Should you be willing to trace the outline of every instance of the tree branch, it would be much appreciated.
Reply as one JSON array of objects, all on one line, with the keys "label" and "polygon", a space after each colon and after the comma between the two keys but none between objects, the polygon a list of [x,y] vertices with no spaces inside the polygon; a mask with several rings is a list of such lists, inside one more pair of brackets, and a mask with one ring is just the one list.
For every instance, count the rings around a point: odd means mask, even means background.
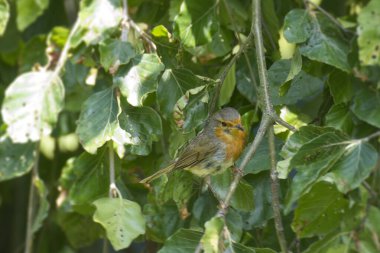
[{"label": "tree branch", "polygon": [[128,19],[129,21],[128,10],[128,4],[127,0],[123,0],[123,11],[122,26],[121,41],[127,41],[128,39],[129,26]]},{"label": "tree branch", "polygon": [[36,203],[35,202],[36,196],[35,191],[34,180],[39,177],[38,173],[39,161],[39,154],[40,156],[39,147],[39,142],[37,142],[36,145],[35,149],[35,153],[36,155],[34,164],[31,173],[31,177],[29,193],[28,205],[27,214],[26,239],[24,253],[31,253],[33,250],[33,229],[32,229]]},{"label": "tree branch", "polygon": [[276,167],[277,163],[276,158],[275,141],[274,137],[273,126],[270,126],[268,132],[268,136],[269,146],[271,165],[271,170],[270,175],[271,181],[272,203],[272,207],[274,212],[274,216],[276,232],[277,236],[280,246],[282,252],[286,253],[288,252],[287,247],[287,243],[285,238],[281,215],[279,195],[279,185],[277,175]]}]

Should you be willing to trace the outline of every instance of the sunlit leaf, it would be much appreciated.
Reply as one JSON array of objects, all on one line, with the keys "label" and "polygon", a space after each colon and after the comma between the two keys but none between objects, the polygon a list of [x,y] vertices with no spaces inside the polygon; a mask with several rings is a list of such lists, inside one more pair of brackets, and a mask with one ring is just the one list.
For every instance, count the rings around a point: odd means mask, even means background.
[{"label": "sunlit leaf", "polygon": [[106,142],[111,139],[114,134],[115,130],[118,126],[118,120],[117,118],[120,113],[120,110],[114,89],[109,88],[102,91],[95,93],[88,98],[83,105],[81,113],[78,121],[78,125],[76,131],[79,137],[81,143],[87,152],[95,154],[98,148],[102,146]]},{"label": "sunlit leaf", "polygon": [[221,251],[220,247],[221,245],[221,239],[222,241],[221,233],[224,226],[224,222],[222,218],[218,217],[215,217],[205,223],[205,230],[204,234],[201,239],[201,241],[205,253],[217,253]]},{"label": "sunlit leaf", "polygon": [[29,141],[37,141],[43,136],[49,135],[57,121],[59,112],[63,109],[64,89],[61,79],[56,74],[50,71],[42,71],[40,72],[29,72],[21,75],[12,82],[5,92],[5,96],[2,107],[2,114],[4,122],[8,124],[7,131],[13,142],[22,143]]},{"label": "sunlit leaf", "polygon": [[3,35],[4,32],[7,25],[10,14],[10,10],[8,2],[5,0],[0,0],[0,36]]},{"label": "sunlit leaf", "polygon": [[42,15],[45,10],[48,6],[49,4],[49,0],[18,0],[17,2],[16,0],[17,6],[17,26],[20,31],[24,30],[31,24],[41,15]]},{"label": "sunlit leaf", "polygon": [[380,1],[376,0],[372,0],[363,8],[361,10],[358,16],[358,22],[359,24],[357,29],[359,35],[358,39],[359,51],[359,57],[361,64],[366,65],[371,65],[380,64],[380,40],[379,25],[378,21],[380,18],[380,12],[378,11],[380,8]]},{"label": "sunlit leaf", "polygon": [[102,225],[106,231],[107,237],[110,241],[114,249],[117,250],[127,248],[136,237],[145,233],[145,220],[143,215],[142,215],[140,206],[135,202],[124,199],[101,198],[92,203],[97,207],[93,217],[94,220]]},{"label": "sunlit leaf", "polygon": [[122,18],[122,3],[118,0],[85,0],[80,2],[80,8],[79,15],[80,25],[79,30],[74,37],[72,42],[74,46],[78,45],[82,40],[88,44],[96,44],[103,38],[107,35],[108,30],[112,28],[117,28]]},{"label": "sunlit leaf", "polygon": [[164,68],[164,66],[161,62],[159,58],[156,54],[142,54],[134,57],[128,65],[121,67],[114,78],[114,83],[119,86],[122,94],[132,106],[142,106],[144,100],[148,94],[154,92],[157,87],[157,78],[161,72]]},{"label": "sunlit leaf", "polygon": [[17,144],[12,143],[10,139],[4,136],[0,138],[0,181],[7,180],[24,175],[25,174],[30,171],[34,163],[35,155],[34,156],[35,144],[31,143]]}]

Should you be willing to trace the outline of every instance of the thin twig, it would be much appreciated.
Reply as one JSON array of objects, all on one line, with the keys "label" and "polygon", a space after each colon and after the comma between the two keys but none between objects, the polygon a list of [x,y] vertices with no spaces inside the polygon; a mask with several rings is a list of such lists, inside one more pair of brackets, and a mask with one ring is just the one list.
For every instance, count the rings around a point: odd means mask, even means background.
[{"label": "thin twig", "polygon": [[345,32],[347,33],[356,34],[356,33],[352,31],[347,29],[334,17],[321,7],[317,4],[311,1],[307,0],[304,1],[304,2],[307,8],[309,9],[307,5],[308,4],[312,5],[314,7],[328,18],[336,25]]},{"label": "thin twig", "polygon": [[79,18],[78,18],[70,32],[69,36],[64,46],[59,58],[56,66],[54,70],[53,78],[54,78],[59,75],[60,72],[64,66],[64,65],[66,62],[68,55],[69,50],[71,45],[71,41],[74,35],[78,29],[80,23]]},{"label": "thin twig", "polygon": [[140,35],[140,36],[149,46],[150,51],[155,52],[156,52],[157,48],[153,41],[151,37],[146,33],[130,18],[128,20],[129,25]]},{"label": "thin twig", "polygon": [[[244,157],[240,166],[238,170],[242,172],[243,172],[249,161],[250,161],[257,150],[259,145],[263,139],[265,135],[266,131],[268,127],[272,122],[269,117],[268,117],[264,115],[264,117],[261,122],[255,138],[248,150],[248,151]],[[226,212],[231,200],[232,196],[236,189],[240,180],[243,175],[243,173],[236,173],[232,183],[231,184],[228,191],[223,203],[222,204],[222,208],[219,213],[219,216],[223,216]]]},{"label": "thin twig", "polygon": [[31,172],[31,179],[30,183],[29,196],[27,214],[26,238],[24,253],[31,253],[33,250],[33,232],[32,228],[33,224],[33,220],[35,212],[35,204],[36,206],[35,199],[36,199],[35,188],[34,183],[35,179],[39,177],[38,169],[39,165],[39,154],[40,156],[39,147],[39,142],[36,143],[35,154],[35,158],[34,165]]},{"label": "thin twig", "polygon": [[281,251],[284,253],[288,252],[287,247],[287,243],[285,238],[281,215],[279,195],[279,185],[277,176],[276,165],[277,163],[276,158],[275,141],[274,137],[273,126],[268,128],[268,136],[269,146],[271,165],[271,171],[270,175],[271,181],[272,205],[274,215],[275,225],[277,237],[280,245]]},{"label": "thin twig", "polygon": [[374,138],[379,137],[380,135],[380,131],[378,131],[366,137],[359,139],[360,141],[367,142]]},{"label": "thin twig", "polygon": [[127,0],[123,0],[123,11],[122,26],[121,41],[127,41],[128,39],[129,26],[128,19],[129,21],[128,10],[128,4]]},{"label": "thin twig", "polygon": [[222,86],[228,74],[228,73],[237,60],[241,55],[248,47],[252,39],[253,34],[250,34],[245,42],[241,45],[240,46],[239,50],[228,63],[222,70],[219,74],[218,77],[214,95],[212,98],[210,105],[209,114],[211,114],[215,111]]}]

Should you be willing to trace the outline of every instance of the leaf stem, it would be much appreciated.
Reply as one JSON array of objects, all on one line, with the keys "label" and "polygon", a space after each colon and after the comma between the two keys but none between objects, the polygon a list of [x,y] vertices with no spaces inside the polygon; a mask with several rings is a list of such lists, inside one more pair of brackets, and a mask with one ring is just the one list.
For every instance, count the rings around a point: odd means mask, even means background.
[{"label": "leaf stem", "polygon": [[123,14],[122,22],[122,26],[121,41],[125,41],[124,42],[128,40],[129,25],[128,20],[129,20],[128,11],[128,4],[127,0],[123,0],[123,11],[122,16]]},{"label": "leaf stem", "polygon": [[78,29],[80,23],[79,18],[78,18],[70,32],[69,36],[64,46],[59,58],[56,66],[54,70],[53,78],[59,75],[59,74],[62,69],[63,68],[68,56],[68,54],[70,47],[71,41],[74,35]]},{"label": "leaf stem", "polygon": [[307,5],[309,4],[316,8],[317,9],[328,18],[336,25],[345,32],[347,33],[356,34],[356,33],[343,27],[341,23],[334,17],[321,7],[317,4],[309,0],[304,0],[306,7],[309,11],[310,9]]},{"label": "leaf stem", "polygon": [[280,207],[279,192],[279,185],[277,176],[276,165],[277,163],[276,158],[275,141],[274,137],[273,126],[268,128],[268,138],[270,155],[271,167],[270,175],[271,181],[272,204],[274,215],[275,227],[277,236],[280,246],[282,252],[286,253],[288,252],[287,247],[287,243],[285,238],[283,225],[282,220]]},{"label": "leaf stem", "polygon": [[122,198],[122,196],[120,190],[117,188],[115,178],[115,170],[114,153],[112,144],[112,140],[108,142],[109,156],[109,173],[110,179],[109,192],[109,196],[110,198],[117,197]]},{"label": "leaf stem", "polygon": [[380,135],[380,131],[378,131],[366,137],[359,139],[360,141],[367,142],[374,138],[379,137]]},{"label": "leaf stem", "polygon": [[39,154],[40,156],[39,147],[39,142],[36,143],[35,154],[35,159],[33,167],[31,173],[31,177],[29,193],[28,202],[27,217],[25,247],[24,253],[31,253],[33,250],[33,228],[32,230],[33,222],[33,217],[35,213],[35,209],[36,203],[35,204],[36,196],[35,191],[34,180],[39,177],[38,173],[39,161]]}]

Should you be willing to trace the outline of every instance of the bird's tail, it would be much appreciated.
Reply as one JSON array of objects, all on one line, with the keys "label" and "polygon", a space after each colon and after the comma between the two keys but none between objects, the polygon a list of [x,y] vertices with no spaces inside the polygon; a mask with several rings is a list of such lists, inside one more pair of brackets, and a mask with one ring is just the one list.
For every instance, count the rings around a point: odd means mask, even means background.
[{"label": "bird's tail", "polygon": [[152,175],[140,181],[140,183],[148,183],[156,179],[165,174],[169,173],[174,169],[175,163],[173,163],[168,166],[158,171]]}]

